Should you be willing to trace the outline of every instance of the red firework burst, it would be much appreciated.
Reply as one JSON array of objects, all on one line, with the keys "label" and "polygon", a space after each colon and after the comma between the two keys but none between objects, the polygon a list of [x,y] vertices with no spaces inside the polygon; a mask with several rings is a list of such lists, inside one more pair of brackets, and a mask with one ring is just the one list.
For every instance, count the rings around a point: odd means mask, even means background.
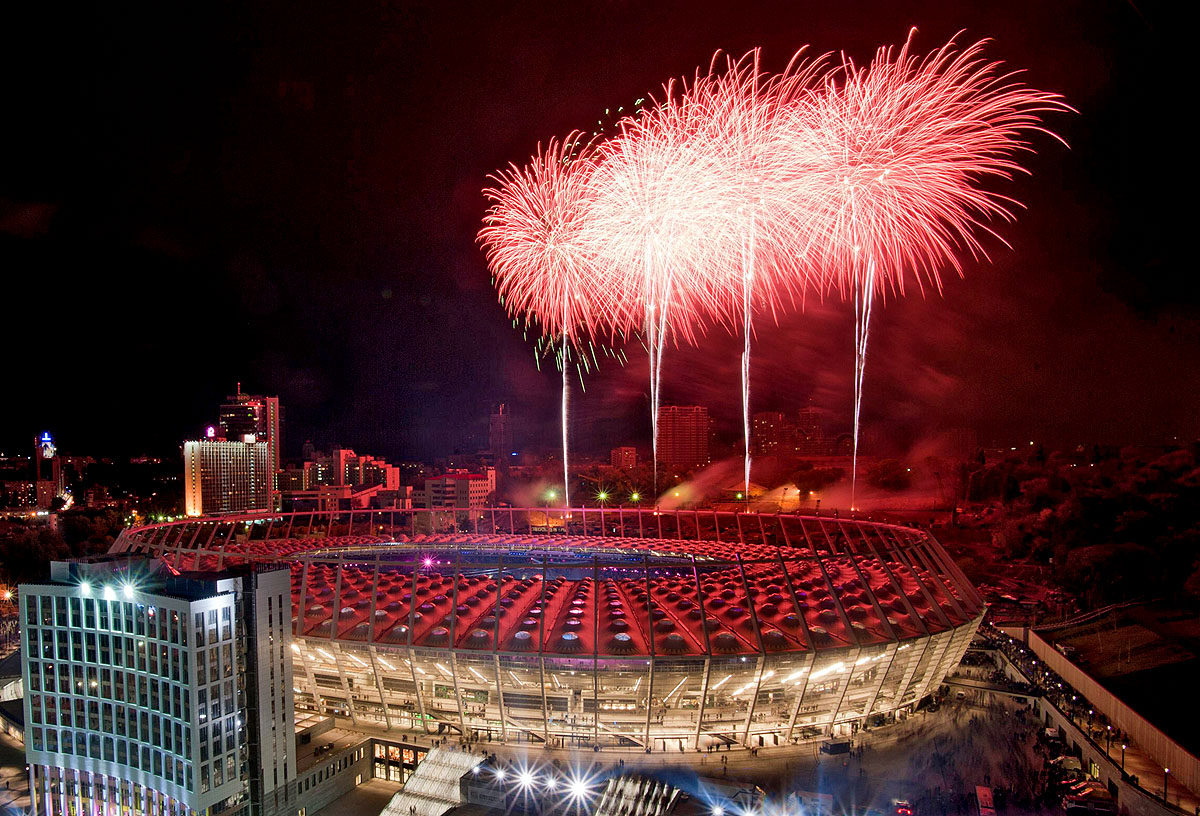
[{"label": "red firework burst", "polygon": [[587,228],[587,200],[594,190],[589,181],[595,166],[591,158],[591,147],[575,132],[562,141],[552,140],[523,167],[512,165],[492,176],[497,185],[483,190],[491,203],[478,239],[483,245],[502,303],[513,317],[524,322],[537,321],[546,335],[576,342],[630,322],[620,311],[619,284],[611,265],[603,265],[596,247],[596,230]]}]

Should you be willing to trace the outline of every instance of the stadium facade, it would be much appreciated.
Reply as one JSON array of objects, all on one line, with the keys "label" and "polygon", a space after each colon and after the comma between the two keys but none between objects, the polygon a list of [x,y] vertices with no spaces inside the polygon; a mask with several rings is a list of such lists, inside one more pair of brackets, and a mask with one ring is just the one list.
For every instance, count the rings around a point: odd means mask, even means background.
[{"label": "stadium facade", "polygon": [[773,745],[821,734],[843,733],[870,716],[904,714],[935,689],[962,657],[984,613],[983,600],[932,535],[916,528],[829,517],[631,509],[529,510],[480,508],[465,510],[348,511],[180,521],[130,529],[115,542],[113,551],[155,554],[177,569],[213,570],[254,561],[285,562],[291,570],[296,706],[374,726],[567,747],[643,747],[650,750],[690,750],[720,744]]}]

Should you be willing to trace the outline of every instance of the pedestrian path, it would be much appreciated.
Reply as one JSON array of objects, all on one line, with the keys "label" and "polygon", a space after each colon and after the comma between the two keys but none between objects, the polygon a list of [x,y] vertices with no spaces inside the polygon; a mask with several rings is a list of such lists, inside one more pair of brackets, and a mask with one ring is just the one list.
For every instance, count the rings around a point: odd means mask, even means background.
[{"label": "pedestrian path", "polygon": [[996,630],[981,629],[980,634],[1037,689],[1041,696],[1072,722],[1103,753],[1125,774],[1136,779],[1137,787],[1185,814],[1200,814],[1200,795],[1185,788],[1140,746],[1110,726],[1085,697],[1049,669],[1017,640]]},{"label": "pedestrian path", "polygon": [[30,801],[24,751],[24,745],[9,735],[0,731],[0,814],[21,813],[27,812],[30,806]]}]

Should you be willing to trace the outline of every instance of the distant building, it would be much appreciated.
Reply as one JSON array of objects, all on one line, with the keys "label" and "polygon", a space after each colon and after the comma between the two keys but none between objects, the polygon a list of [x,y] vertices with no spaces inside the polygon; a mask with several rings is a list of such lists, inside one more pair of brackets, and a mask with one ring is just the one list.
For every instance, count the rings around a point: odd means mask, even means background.
[{"label": "distant building", "polygon": [[36,507],[43,509],[51,509],[55,499],[65,494],[61,459],[50,434],[46,432],[34,439],[34,482],[36,494]]},{"label": "distant building", "polygon": [[283,498],[285,511],[329,511],[363,509],[412,509],[414,489],[410,486],[400,486],[388,490],[377,484],[372,486],[336,485],[315,485],[308,489],[285,491]]},{"label": "distant building", "polygon": [[298,478],[304,486],[299,489],[310,489],[322,485],[353,486],[374,486],[379,485],[388,490],[395,490],[401,484],[401,472],[399,468],[373,456],[357,454],[353,449],[340,448],[327,455],[316,453],[314,461],[305,461],[300,469],[290,468],[286,471],[288,485],[295,485]]},{"label": "distant building", "polygon": [[426,478],[424,488],[414,493],[414,506],[422,508],[464,508],[486,506],[489,496],[495,492],[496,486],[495,469],[488,468],[482,473],[456,472],[448,473],[436,478]]},{"label": "distant building", "polygon": [[698,406],[665,406],[660,409],[658,423],[658,460],[664,464],[689,469],[709,464],[709,447],[710,421],[707,407]]},{"label": "distant building", "polygon": [[794,433],[794,427],[788,424],[784,414],[780,412],[760,412],[753,415],[752,422],[751,447],[754,454],[764,456],[773,456],[782,454],[788,451],[788,444]]},{"label": "distant building", "polygon": [[184,492],[185,514],[189,516],[270,511],[275,508],[272,491],[274,473],[270,445],[264,441],[233,441],[210,439],[185,442],[183,447],[184,465]]},{"label": "distant building", "polygon": [[799,410],[797,414],[796,431],[800,439],[806,441],[818,441],[824,439],[824,432],[819,412],[813,408],[805,408]]},{"label": "distant building", "polygon": [[297,811],[289,571],[262,565],[218,573],[176,573],[159,560],[140,556],[104,556],[92,559],[52,563],[50,581],[20,586],[23,664],[26,758],[30,768],[32,812],[42,814],[156,814],[170,816],[226,812],[262,816],[293,816]]},{"label": "distant building", "polygon": [[839,438],[827,436],[818,410],[813,408],[805,408],[798,411],[791,447],[792,452],[797,456],[831,456],[840,454]]},{"label": "distant building", "polygon": [[612,449],[610,455],[610,462],[612,467],[627,471],[633,471],[637,466],[637,448],[630,446],[617,447]]},{"label": "distant building", "polygon": [[492,409],[489,418],[488,445],[496,463],[504,462],[514,450],[511,423],[511,415],[506,403],[499,403]]},{"label": "distant building", "polygon": [[276,475],[281,468],[281,436],[282,416],[278,397],[242,394],[239,382],[237,393],[227,398],[227,402],[219,407],[219,420],[220,436],[228,440],[242,441],[252,437],[254,441],[266,442],[269,448],[271,465],[270,486],[274,508],[279,506],[277,480]]},{"label": "distant building", "polygon": [[310,467],[290,465],[281,470],[277,479],[279,488],[284,497],[291,492],[308,490],[312,484],[309,480]]},{"label": "distant building", "polygon": [[412,507],[413,488],[403,484],[401,468],[373,456],[357,454],[353,449],[339,448],[328,455],[312,450],[313,460],[303,462],[300,466],[291,465],[280,472],[279,478],[284,510],[406,509]]}]

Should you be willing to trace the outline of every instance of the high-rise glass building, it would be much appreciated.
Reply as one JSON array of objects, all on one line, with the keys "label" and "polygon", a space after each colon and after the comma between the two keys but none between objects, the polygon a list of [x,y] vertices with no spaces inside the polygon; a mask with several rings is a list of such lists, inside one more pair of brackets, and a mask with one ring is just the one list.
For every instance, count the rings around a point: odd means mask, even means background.
[{"label": "high-rise glass building", "polygon": [[295,811],[294,711],[292,686],[290,586],[287,570],[259,564],[220,572],[178,573],[157,560],[135,556],[106,556],[52,564],[50,581],[20,587],[27,756],[34,813],[119,815],[220,813],[277,816]]}]

